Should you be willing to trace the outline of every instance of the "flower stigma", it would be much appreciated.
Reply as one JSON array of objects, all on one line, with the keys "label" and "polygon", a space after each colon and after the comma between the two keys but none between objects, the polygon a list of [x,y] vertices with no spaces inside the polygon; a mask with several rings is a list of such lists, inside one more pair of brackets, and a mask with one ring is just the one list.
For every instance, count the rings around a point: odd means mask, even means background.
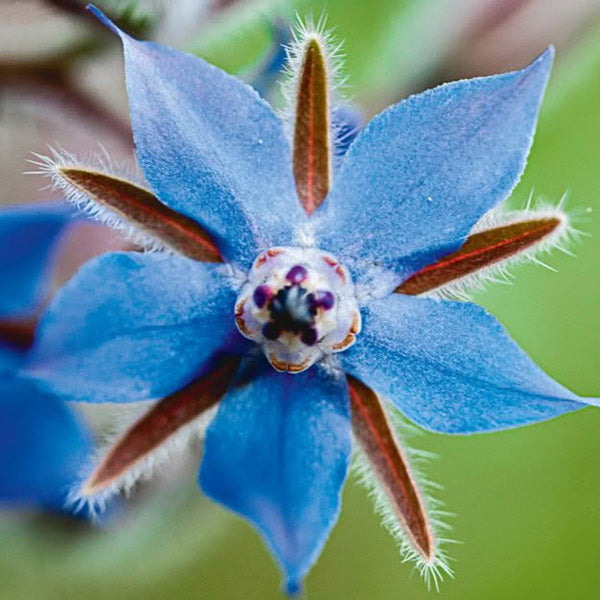
[{"label": "flower stigma", "polygon": [[305,370],[326,355],[343,351],[353,344],[361,328],[361,318],[350,274],[333,255],[316,249],[288,247],[274,247],[260,254],[254,262],[236,303],[235,310],[235,322],[242,335],[258,344],[273,367],[280,372],[298,373]]}]

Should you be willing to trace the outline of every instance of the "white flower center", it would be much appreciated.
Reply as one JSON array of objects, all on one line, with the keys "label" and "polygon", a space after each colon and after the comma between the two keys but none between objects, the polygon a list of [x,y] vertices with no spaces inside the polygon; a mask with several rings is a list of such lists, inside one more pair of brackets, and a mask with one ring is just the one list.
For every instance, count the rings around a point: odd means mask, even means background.
[{"label": "white flower center", "polygon": [[303,371],[327,354],[343,351],[352,345],[361,327],[361,318],[354,292],[354,285],[347,270],[341,266],[335,257],[319,250],[290,247],[274,247],[259,255],[255,261],[236,303],[235,316],[237,327],[244,336],[260,345],[272,366],[278,371],[296,373]]}]

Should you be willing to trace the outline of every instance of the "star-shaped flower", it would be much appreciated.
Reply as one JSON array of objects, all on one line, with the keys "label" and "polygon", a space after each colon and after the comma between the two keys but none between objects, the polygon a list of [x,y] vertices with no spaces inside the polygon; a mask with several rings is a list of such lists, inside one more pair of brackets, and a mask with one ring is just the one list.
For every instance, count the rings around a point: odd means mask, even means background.
[{"label": "star-shaped flower", "polygon": [[388,108],[366,125],[343,157],[336,161],[332,95],[335,65],[320,31],[303,31],[291,51],[288,125],[248,86],[199,59],[156,44],[133,40],[92,9],[123,41],[131,116],[139,162],[153,191],[71,161],[50,161],[47,168],[58,184],[111,222],[166,252],[108,254],[88,264],[67,285],[45,315],[29,372],[65,398],[91,402],[130,402],[159,398],[155,406],[114,444],[82,486],[80,496],[94,498],[122,489],[166,458],[168,451],[203,429],[202,423],[215,414],[207,432],[199,483],[207,495],[251,521],[262,534],[284,572],[288,591],[294,592],[317,557],[339,513],[341,492],[352,456],[352,431],[402,532],[402,549],[433,577],[448,568],[419,487],[387,417],[383,396],[415,423],[431,431],[465,434],[509,428],[543,420],[580,408],[586,403],[544,374],[522,352],[493,317],[474,304],[419,295],[460,290],[452,285],[565,233],[568,221],[559,209],[506,215],[495,227],[489,213],[510,194],[524,167],[554,52],[550,49],[522,71],[444,85]]},{"label": "star-shaped flower", "polygon": [[0,333],[0,473],[0,507],[41,507],[57,510],[62,509],[67,495],[87,457],[91,445],[87,434],[61,400],[40,390],[30,381],[19,376],[19,370],[26,360],[28,349],[32,342],[35,316],[48,292],[49,276],[57,243],[74,213],[68,205],[55,203],[4,208],[0,213]]}]

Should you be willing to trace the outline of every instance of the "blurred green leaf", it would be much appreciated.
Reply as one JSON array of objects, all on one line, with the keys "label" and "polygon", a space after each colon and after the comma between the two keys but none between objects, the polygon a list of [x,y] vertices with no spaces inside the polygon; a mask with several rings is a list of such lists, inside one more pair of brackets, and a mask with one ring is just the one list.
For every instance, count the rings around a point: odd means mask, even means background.
[{"label": "blurred green leaf", "polygon": [[298,17],[304,20],[312,17],[316,21],[322,14],[327,16],[327,25],[333,29],[336,39],[344,42],[345,58],[344,71],[348,76],[351,95],[364,95],[371,91],[361,89],[372,86],[382,76],[389,77],[391,72],[397,77],[403,75],[398,70],[397,31],[405,21],[404,17],[411,4],[410,0],[373,0],[369,2],[348,2],[344,0],[330,0],[325,4],[316,0],[293,0],[286,2],[271,0],[259,4],[257,9],[235,7],[218,18],[189,45],[188,50],[231,72],[237,73],[254,65],[268,48],[270,42],[269,21],[274,18],[280,18],[294,26]]}]

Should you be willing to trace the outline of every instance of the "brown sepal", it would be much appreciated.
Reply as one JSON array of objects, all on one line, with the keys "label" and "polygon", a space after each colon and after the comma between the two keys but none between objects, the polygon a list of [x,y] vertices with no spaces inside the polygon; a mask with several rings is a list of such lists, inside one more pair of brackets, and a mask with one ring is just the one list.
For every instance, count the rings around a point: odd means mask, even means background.
[{"label": "brown sepal", "polygon": [[329,191],[331,174],[331,150],[327,69],[324,53],[317,39],[312,38],[307,42],[299,77],[296,105],[295,124],[293,146],[293,168],[298,196],[305,210],[310,216],[322,202]]},{"label": "brown sepal", "polygon": [[418,295],[432,290],[523,252],[543,240],[561,225],[561,220],[555,216],[546,218],[517,222],[476,233],[468,237],[460,249],[423,268],[396,288],[395,292],[410,295]]},{"label": "brown sepal", "polygon": [[433,561],[435,554],[435,545],[427,514],[418,489],[405,456],[390,425],[384,409],[376,393],[358,379],[347,374],[351,407],[352,426],[355,436],[365,453],[373,470],[390,501],[397,517],[414,548],[426,562]]},{"label": "brown sepal", "polygon": [[234,376],[241,358],[234,356],[228,356],[220,362],[217,368],[207,375],[196,379],[180,390],[158,402],[126,432],[108,453],[83,487],[82,495],[91,496],[105,489],[122,476],[132,467],[151,452],[157,448],[180,429],[217,404],[226,392]]},{"label": "brown sepal", "polygon": [[201,262],[223,262],[222,255],[206,230],[194,220],[175,211],[165,205],[151,192],[131,182],[91,169],[62,166],[57,168],[58,175],[89,197],[97,204],[109,209],[154,239],[183,255]]}]

